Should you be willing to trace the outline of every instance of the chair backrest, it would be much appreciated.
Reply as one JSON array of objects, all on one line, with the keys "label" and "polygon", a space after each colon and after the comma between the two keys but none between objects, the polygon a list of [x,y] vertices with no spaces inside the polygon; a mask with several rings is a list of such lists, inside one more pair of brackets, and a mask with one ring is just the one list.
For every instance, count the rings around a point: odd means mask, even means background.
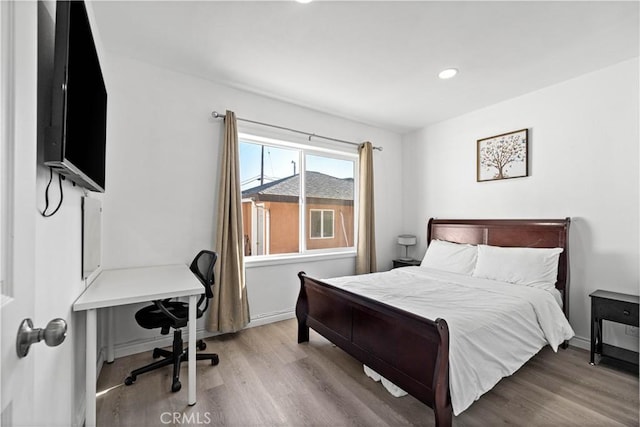
[{"label": "chair backrest", "polygon": [[206,298],[210,300],[213,296],[212,288],[215,282],[214,273],[214,267],[217,260],[217,253],[209,250],[202,250],[195,257],[190,266],[190,270],[193,272],[203,285],[205,289]]}]

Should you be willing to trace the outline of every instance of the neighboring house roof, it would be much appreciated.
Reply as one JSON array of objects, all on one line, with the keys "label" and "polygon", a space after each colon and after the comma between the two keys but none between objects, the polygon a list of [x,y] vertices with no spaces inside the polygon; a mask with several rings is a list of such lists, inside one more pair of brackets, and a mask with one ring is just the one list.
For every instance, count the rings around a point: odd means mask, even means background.
[{"label": "neighboring house roof", "polygon": [[[307,171],[305,175],[306,197],[314,199],[353,200],[354,188],[354,182],[353,178],[338,178],[318,172]],[[299,198],[300,178],[299,173],[291,176],[245,190],[241,193],[243,198],[251,198],[255,200],[276,200],[285,201]]]}]

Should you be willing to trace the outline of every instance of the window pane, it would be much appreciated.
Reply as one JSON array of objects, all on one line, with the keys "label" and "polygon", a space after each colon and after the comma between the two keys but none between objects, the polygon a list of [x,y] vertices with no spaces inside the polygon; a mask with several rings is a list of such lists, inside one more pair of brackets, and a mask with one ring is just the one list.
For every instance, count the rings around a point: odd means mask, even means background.
[{"label": "window pane", "polygon": [[316,210],[310,210],[310,238],[322,238],[322,211]]},{"label": "window pane", "polygon": [[[354,179],[355,161],[316,155],[305,155],[305,162],[306,166],[305,173],[305,187],[306,207],[308,215],[312,217],[311,212],[316,210],[321,211],[321,239],[313,238],[315,234],[309,233],[306,243],[308,249],[320,249],[350,247],[354,246]],[[311,232],[315,233],[314,224],[310,221],[312,227]]]},{"label": "window pane", "polygon": [[333,238],[333,229],[334,225],[333,216],[333,211],[328,210],[324,210],[326,211],[323,211],[323,237],[326,238]]},{"label": "window pane", "polygon": [[240,140],[240,175],[242,194],[243,232],[245,243],[245,256],[292,253],[299,253],[299,214],[300,178],[297,169],[300,159],[300,150],[268,146]]}]

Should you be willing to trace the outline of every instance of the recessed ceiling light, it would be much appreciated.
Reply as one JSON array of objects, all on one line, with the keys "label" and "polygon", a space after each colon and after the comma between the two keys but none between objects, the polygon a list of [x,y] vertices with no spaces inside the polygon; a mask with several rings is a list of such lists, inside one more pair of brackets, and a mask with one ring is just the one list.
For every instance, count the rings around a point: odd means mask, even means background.
[{"label": "recessed ceiling light", "polygon": [[442,71],[437,76],[441,79],[449,79],[457,75],[458,71],[456,68],[449,68]]},{"label": "recessed ceiling light", "polygon": [[297,2],[302,4],[306,4],[311,2],[313,0],[294,0]]}]

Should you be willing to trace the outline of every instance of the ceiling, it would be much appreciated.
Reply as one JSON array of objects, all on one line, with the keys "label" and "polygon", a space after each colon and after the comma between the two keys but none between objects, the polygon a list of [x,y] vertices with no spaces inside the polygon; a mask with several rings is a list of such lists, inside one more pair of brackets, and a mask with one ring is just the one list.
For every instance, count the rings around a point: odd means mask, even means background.
[{"label": "ceiling", "polygon": [[[635,57],[639,56],[639,3],[635,1],[533,2],[329,1],[317,0],[306,5],[292,1],[178,2],[155,1],[95,2],[93,8],[104,46],[108,51],[245,90],[398,132],[406,132],[505,100]],[[439,80],[436,75],[446,67],[457,67],[461,72],[451,80]]]}]

